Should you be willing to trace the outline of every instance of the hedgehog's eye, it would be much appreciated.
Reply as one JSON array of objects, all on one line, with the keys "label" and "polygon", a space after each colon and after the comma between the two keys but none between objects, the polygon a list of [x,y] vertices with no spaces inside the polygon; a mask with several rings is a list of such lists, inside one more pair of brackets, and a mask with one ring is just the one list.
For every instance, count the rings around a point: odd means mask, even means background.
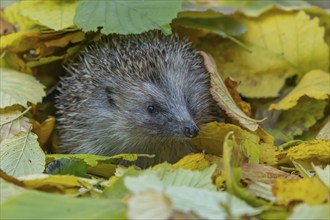
[{"label": "hedgehog's eye", "polygon": [[155,113],[156,111],[156,109],[154,105],[150,105],[147,107],[147,111],[151,114]]}]

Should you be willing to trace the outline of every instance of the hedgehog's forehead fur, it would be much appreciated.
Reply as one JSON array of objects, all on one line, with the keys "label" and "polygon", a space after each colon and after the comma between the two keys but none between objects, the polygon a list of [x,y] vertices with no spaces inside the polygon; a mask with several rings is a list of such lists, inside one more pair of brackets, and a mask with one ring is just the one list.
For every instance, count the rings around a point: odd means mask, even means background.
[{"label": "hedgehog's forehead fur", "polygon": [[[154,153],[154,150],[147,149],[149,145],[166,145],[178,143],[184,144],[182,130],[183,124],[189,121],[199,126],[208,119],[211,100],[209,90],[210,83],[208,73],[198,52],[192,49],[188,41],[182,40],[175,36],[166,36],[159,32],[152,31],[143,34],[126,36],[114,35],[105,38],[86,49],[82,54],[78,61],[69,68],[70,76],[62,80],[60,91],[57,101],[60,138],[63,145],[76,145],[72,151],[98,154],[131,153]],[[148,106],[154,106],[158,112],[157,116],[150,116],[147,110]],[[135,149],[141,147],[146,148],[143,152]]]}]

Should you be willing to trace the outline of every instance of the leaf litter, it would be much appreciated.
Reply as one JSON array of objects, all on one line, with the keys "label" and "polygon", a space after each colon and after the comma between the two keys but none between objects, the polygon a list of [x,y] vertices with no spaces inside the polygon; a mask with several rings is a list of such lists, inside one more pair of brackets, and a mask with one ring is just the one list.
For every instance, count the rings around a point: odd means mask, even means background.
[{"label": "leaf litter", "polygon": [[[329,207],[329,165],[330,161],[329,122],[329,48],[327,20],[329,13],[303,1],[272,1],[253,3],[246,1],[211,1],[141,2],[134,6],[125,1],[102,6],[105,2],[96,3],[73,0],[68,2],[52,1],[20,1],[7,6],[0,12],[2,24],[7,24],[1,34],[1,109],[0,113],[1,149],[1,218],[71,218],[100,219],[119,218],[123,219],[159,218],[170,219],[175,217],[212,219],[237,218],[278,219],[328,219]],[[152,155],[119,155],[113,156],[49,154],[58,152],[53,103],[44,97],[52,91],[59,77],[66,73],[61,66],[74,58],[85,45],[100,38],[99,30],[103,33],[139,33],[156,27],[167,33],[171,31],[171,24],[173,31],[182,37],[189,38],[205,60],[205,65],[211,75],[212,95],[231,123],[213,122],[206,125],[192,143],[195,148],[205,153],[188,155],[173,165],[165,163],[143,170],[133,165],[138,157],[152,157]],[[117,164],[118,160],[128,160],[132,165],[127,168]],[[119,7],[122,13],[114,12],[114,5]],[[110,19],[104,17],[105,11],[110,13]]]}]

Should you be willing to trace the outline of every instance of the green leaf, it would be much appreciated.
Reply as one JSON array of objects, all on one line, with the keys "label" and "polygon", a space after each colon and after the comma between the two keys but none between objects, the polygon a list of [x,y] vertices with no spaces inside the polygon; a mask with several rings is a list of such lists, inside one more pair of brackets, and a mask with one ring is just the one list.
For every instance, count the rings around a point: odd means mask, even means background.
[{"label": "green leaf", "polygon": [[9,175],[16,177],[31,174],[37,174],[42,173],[45,167],[45,155],[39,146],[39,144],[37,141],[37,136],[31,132],[25,133],[22,132],[12,138],[7,139],[0,144],[0,159],[1,161],[0,168]]},{"label": "green leaf", "polygon": [[118,200],[83,198],[72,198],[64,196],[34,191],[29,191],[6,201],[5,203],[1,205],[1,219],[96,219],[126,219],[125,210],[125,206]]},{"label": "green leaf", "polygon": [[216,192],[198,188],[186,187],[178,187],[174,186],[170,187],[166,190],[166,195],[171,199],[174,208],[185,213],[193,212],[203,219],[239,219],[245,216],[253,216],[261,213],[265,208],[254,208],[243,201],[232,195],[226,192]]},{"label": "green leaf", "polygon": [[15,104],[19,104],[27,108],[27,102],[35,103],[41,102],[43,96],[45,96],[44,86],[37,80],[34,77],[27,74],[21,73],[12,69],[0,68],[1,87],[0,92],[0,108],[4,108]]},{"label": "green leaf", "polygon": [[247,29],[246,29],[245,25],[234,19],[229,17],[210,18],[206,19],[206,18],[202,19],[190,17],[186,17],[182,18],[174,19],[173,24],[178,25],[184,26],[189,28],[193,28],[207,31],[208,32],[217,34],[223,37],[234,36],[238,36],[246,32]]},{"label": "green leaf", "polygon": [[[125,185],[136,193],[141,192],[149,188],[153,188],[159,191],[162,187],[162,184],[164,187],[171,186],[184,186],[193,187],[215,191],[216,188],[212,181],[212,175],[216,167],[215,165],[212,166],[202,171],[193,171],[185,169],[179,168],[176,169],[171,167],[171,165],[165,163],[159,166],[156,170],[152,169],[147,170],[142,174],[138,177],[125,177]],[[139,186],[143,188],[135,188]]]},{"label": "green leaf", "polygon": [[163,26],[169,24],[173,18],[175,18],[177,13],[181,7],[182,3],[182,0],[170,1],[157,0],[151,1],[137,0],[133,1],[129,0],[114,0],[110,1],[102,0],[97,1],[80,1],[76,13],[74,20],[76,25],[86,31],[96,31],[99,26],[104,28],[100,31],[105,34],[114,33],[126,34],[135,33],[140,33],[152,29],[162,29]]},{"label": "green leaf", "polygon": [[[259,214],[263,209],[260,208],[256,209],[248,205],[243,201],[225,192],[220,193],[214,190],[207,190],[207,189],[191,187],[184,184],[177,184],[177,186],[166,183],[159,178],[155,173],[149,175],[145,174],[137,177],[125,177],[125,186],[134,194],[137,195],[151,189],[160,192],[164,192],[170,199],[174,208],[179,211],[186,213],[193,212],[203,219],[226,219],[226,217],[232,217],[239,218],[244,215],[248,215],[249,216]],[[189,185],[195,185],[194,183]],[[227,211],[229,208],[229,214]]]},{"label": "green leaf", "polygon": [[72,159],[60,158],[62,159],[53,162],[49,164],[48,165],[46,169],[46,173],[51,174],[73,175],[81,177],[89,177],[87,174],[87,170],[88,166],[84,161],[76,159]]},{"label": "green leaf", "polygon": [[150,173],[156,173],[161,180],[164,184],[166,186],[185,186],[201,188],[211,190],[216,190],[215,186],[212,181],[212,176],[215,170],[216,166],[214,165],[205,169],[201,171],[194,171],[186,169],[179,168],[173,169],[170,164],[164,163],[166,164],[163,164],[155,170],[149,170],[143,175],[147,175]]}]

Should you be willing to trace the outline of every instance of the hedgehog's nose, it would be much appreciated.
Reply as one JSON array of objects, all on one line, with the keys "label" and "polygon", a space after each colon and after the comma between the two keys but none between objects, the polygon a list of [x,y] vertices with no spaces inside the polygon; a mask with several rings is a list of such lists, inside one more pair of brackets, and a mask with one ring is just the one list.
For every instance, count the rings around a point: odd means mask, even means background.
[{"label": "hedgehog's nose", "polygon": [[195,124],[191,124],[184,127],[184,135],[187,137],[192,138],[197,136],[198,134],[198,130],[199,130],[197,126]]}]

